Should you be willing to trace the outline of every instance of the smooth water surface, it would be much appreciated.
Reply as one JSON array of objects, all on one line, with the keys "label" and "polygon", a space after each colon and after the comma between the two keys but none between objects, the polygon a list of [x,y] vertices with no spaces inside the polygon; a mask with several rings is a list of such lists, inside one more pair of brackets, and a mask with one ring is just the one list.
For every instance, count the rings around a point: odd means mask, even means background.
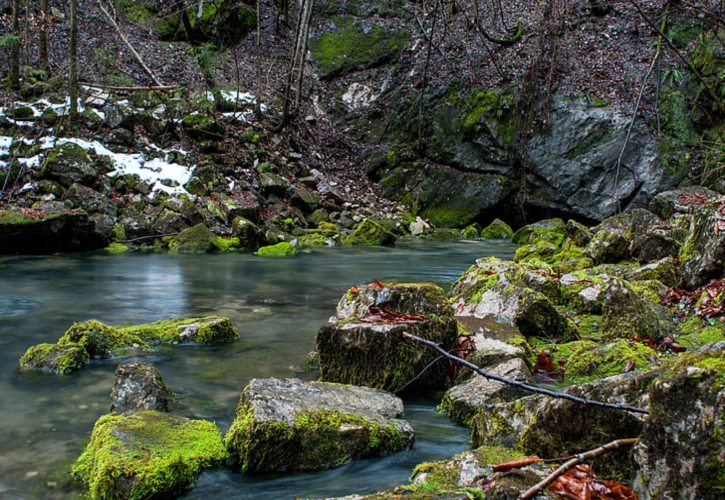
[{"label": "smooth water surface", "polygon": [[[251,378],[278,377],[310,378],[301,365],[305,354],[314,348],[315,331],[333,314],[337,301],[350,286],[379,280],[432,281],[447,287],[478,257],[493,255],[510,258],[514,247],[505,242],[414,242],[387,248],[326,249],[284,260],[266,259],[247,254],[204,255],[104,254],[0,258],[0,498],[73,498],[80,494],[68,480],[68,470],[85,445],[96,418],[108,412],[114,366],[129,359],[143,359],[155,363],[170,388],[181,396],[173,411],[183,416],[215,420],[224,432],[230,427],[241,390]],[[406,401],[406,417],[417,431],[414,448],[380,459],[363,460],[326,472],[269,476],[243,475],[225,469],[204,473],[187,498],[288,498],[373,492],[404,483],[416,463],[447,457],[468,447],[469,431],[435,412],[435,395],[409,397]],[[218,347],[192,346],[166,346],[154,352],[91,364],[80,372],[63,377],[17,371],[18,360],[28,346],[43,342],[55,342],[73,322],[94,319],[110,324],[147,322],[174,317],[213,314],[230,316],[240,332],[240,342]]]}]

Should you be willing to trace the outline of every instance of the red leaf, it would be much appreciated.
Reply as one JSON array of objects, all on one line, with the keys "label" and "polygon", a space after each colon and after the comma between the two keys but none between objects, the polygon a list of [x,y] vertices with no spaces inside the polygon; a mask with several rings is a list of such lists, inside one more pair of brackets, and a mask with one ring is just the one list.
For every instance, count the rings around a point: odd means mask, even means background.
[{"label": "red leaf", "polygon": [[381,288],[385,288],[385,285],[380,281],[376,279],[374,279],[372,283],[374,285],[377,287]]},{"label": "red leaf", "polygon": [[371,306],[369,309],[369,313],[367,316],[360,318],[360,321],[369,323],[388,324],[404,323],[411,324],[422,321],[427,321],[430,317],[423,315],[405,313],[394,311],[386,307],[379,307]]},{"label": "red leaf", "polygon": [[636,363],[633,361],[629,361],[626,365],[624,369],[624,372],[629,372],[633,371],[636,367]]}]

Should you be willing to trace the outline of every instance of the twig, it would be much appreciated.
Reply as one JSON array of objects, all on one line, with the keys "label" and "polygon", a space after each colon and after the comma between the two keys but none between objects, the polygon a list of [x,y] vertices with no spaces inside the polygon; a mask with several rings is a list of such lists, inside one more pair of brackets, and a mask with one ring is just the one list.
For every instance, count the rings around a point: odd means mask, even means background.
[{"label": "twig", "polygon": [[100,9],[111,23],[118,33],[121,38],[135,57],[140,64],[157,86],[164,87],[165,85],[161,82],[144,62],[142,58],[123,33],[117,23],[103,5],[100,0],[96,0]]},{"label": "twig", "polygon": [[142,240],[159,238],[178,235],[180,233],[176,232],[178,233],[172,233],[153,235],[143,236],[131,239],[125,240],[120,240],[116,242],[118,243],[131,243],[133,242]]},{"label": "twig", "polygon": [[180,85],[161,85],[139,86],[114,86],[91,83],[81,83],[84,85],[95,88],[119,91],[126,91],[130,92],[143,91],[168,91],[180,88]]},{"label": "twig", "polygon": [[554,391],[534,386],[489,372],[484,371],[476,365],[464,359],[449,353],[442,348],[436,343],[402,331],[404,337],[433,348],[446,357],[468,367],[488,379],[497,381],[523,389],[527,391],[545,395],[556,398],[565,399],[586,405],[617,410],[628,411],[633,413],[648,414],[648,409],[631,406],[592,400],[587,399],[561,392]]},{"label": "twig", "polygon": [[394,390],[394,394],[400,393],[419,379],[436,363],[442,359],[443,359],[443,356],[439,356],[436,358],[423,368],[420,372],[398,389]]},{"label": "twig", "polygon": [[613,441],[597,448],[578,455],[566,462],[559,467],[544,479],[523,493],[518,499],[525,500],[535,497],[541,491],[555,481],[556,479],[581,462],[615,450],[623,446],[629,446],[638,442],[640,438],[626,438]]}]

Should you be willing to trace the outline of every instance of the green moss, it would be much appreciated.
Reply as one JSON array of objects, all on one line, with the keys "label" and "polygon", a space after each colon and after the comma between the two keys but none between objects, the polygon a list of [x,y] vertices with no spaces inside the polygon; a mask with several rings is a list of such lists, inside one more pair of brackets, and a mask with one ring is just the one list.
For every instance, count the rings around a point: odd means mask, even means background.
[{"label": "green moss", "polygon": [[641,297],[654,304],[659,304],[661,303],[667,288],[661,281],[651,279],[647,280],[630,281],[630,283],[633,290]]},{"label": "green moss", "polygon": [[227,238],[217,236],[202,223],[184,230],[168,241],[168,245],[169,251],[173,253],[201,253],[222,252],[234,250],[238,249],[241,244],[239,238]]},{"label": "green moss", "polygon": [[663,373],[660,379],[673,383],[675,379],[683,379],[698,380],[712,377],[714,393],[725,388],[725,357],[722,353],[704,352],[693,352],[691,353],[684,353],[675,357],[667,364]]},{"label": "green moss", "polygon": [[129,248],[127,245],[121,243],[110,243],[104,250],[108,253],[115,254],[128,252]]},{"label": "green moss", "polygon": [[487,226],[480,231],[480,239],[511,239],[513,235],[513,231],[509,225],[499,219],[495,219]]},{"label": "green moss", "polygon": [[119,330],[95,320],[90,320],[85,322],[75,323],[70,327],[58,341],[58,345],[82,345],[88,353],[90,357],[107,357],[111,356],[120,350],[133,346],[148,347],[146,341],[140,336],[132,331],[127,331]]},{"label": "green moss", "polygon": [[678,325],[682,333],[677,339],[678,343],[689,349],[695,348],[710,343],[725,340],[725,327],[715,319],[710,321],[695,317]]},{"label": "green moss", "polygon": [[330,238],[320,233],[310,233],[303,235],[298,238],[298,245],[301,247],[320,247],[327,246],[328,242]]},{"label": "green moss", "polygon": [[73,475],[85,483],[92,498],[110,499],[117,498],[137,499],[176,496],[190,486],[203,469],[221,464],[226,455],[219,431],[214,423],[197,420],[189,420],[153,411],[142,411],[126,417],[110,415],[103,416],[95,423],[89,444],[72,469]]},{"label": "green moss", "polygon": [[379,223],[371,219],[366,219],[357,225],[351,234],[342,240],[343,245],[390,245],[394,243],[396,239],[395,235],[387,230]]},{"label": "green moss", "polygon": [[223,125],[207,115],[198,113],[184,116],[182,120],[182,125],[189,136],[197,140],[214,139],[219,139],[224,137],[226,131]]},{"label": "green moss", "polygon": [[493,90],[477,90],[472,93],[464,104],[464,113],[461,123],[462,130],[466,133],[478,133],[483,125],[489,128],[494,125],[492,130],[503,143],[510,144],[513,140],[515,124],[513,117],[514,98],[512,92],[500,93]]},{"label": "green moss", "polygon": [[576,378],[587,377],[602,378],[623,373],[629,362],[634,363],[635,369],[640,370],[647,369],[653,366],[652,357],[657,358],[656,353],[644,344],[622,339],[600,345],[585,341],[570,343],[579,344],[570,351],[565,367],[567,376]]},{"label": "green moss", "polygon": [[[294,423],[275,420],[256,422],[252,407],[245,403],[240,403],[235,420],[225,438],[225,444],[229,452],[239,456],[241,471],[264,471],[315,470],[339,466],[353,459],[381,455],[399,450],[410,445],[409,439],[392,424],[382,424],[361,416],[329,409],[325,409],[295,414]],[[356,437],[348,440],[340,427],[355,430]]]},{"label": "green moss", "polygon": [[381,26],[377,25],[366,31],[356,26],[346,26],[333,32],[325,33],[318,38],[310,41],[310,48],[311,54],[323,73],[323,77],[330,77],[356,69],[361,69],[381,63],[394,58],[400,53],[407,44],[411,35],[405,30],[390,31]]},{"label": "green moss", "polygon": [[690,153],[685,150],[685,146],[694,139],[694,128],[690,117],[690,113],[683,94],[678,90],[668,87],[663,87],[660,92],[659,106],[661,121],[661,130],[668,136],[659,141],[664,165],[673,172],[682,172],[687,170]]},{"label": "green moss", "polygon": [[34,110],[28,106],[18,106],[18,107],[6,110],[5,115],[10,118],[16,119],[29,118],[34,116]]},{"label": "green moss", "polygon": [[435,226],[447,228],[459,228],[463,226],[471,219],[470,211],[452,206],[433,206],[424,208],[420,215],[423,218],[428,220]]},{"label": "green moss", "polygon": [[551,243],[557,247],[561,246],[565,236],[566,225],[562,219],[548,219],[541,222],[522,227],[513,234],[512,238],[512,242],[519,245],[534,244],[540,240]]},{"label": "green moss", "polygon": [[475,223],[464,228],[461,232],[461,236],[466,239],[479,239],[479,229]]},{"label": "green moss", "polygon": [[235,237],[228,238],[224,237],[215,237],[214,244],[220,252],[225,252],[236,251],[241,248],[241,243],[239,238]]},{"label": "green moss", "polygon": [[20,359],[20,367],[37,369],[52,373],[65,374],[82,368],[89,361],[89,355],[85,348],[79,344],[71,344],[61,345],[44,343],[30,347]]},{"label": "green moss", "polygon": [[295,247],[288,242],[281,242],[274,245],[260,247],[256,253],[256,255],[264,257],[271,257],[275,258],[282,257],[290,257],[295,255],[296,251]]},{"label": "green moss", "polygon": [[48,153],[41,172],[41,176],[45,177],[48,173],[58,161],[62,161],[66,163],[91,163],[91,160],[87,152],[80,146],[74,143],[66,143],[55,147]]},{"label": "green moss", "polygon": [[[230,319],[222,316],[208,316],[202,317],[182,318],[158,321],[144,324],[118,327],[115,329],[127,338],[136,338],[141,339],[142,344],[155,343],[174,343],[188,341],[204,344],[221,344],[238,339],[238,333]],[[193,338],[189,335],[194,332]]]}]

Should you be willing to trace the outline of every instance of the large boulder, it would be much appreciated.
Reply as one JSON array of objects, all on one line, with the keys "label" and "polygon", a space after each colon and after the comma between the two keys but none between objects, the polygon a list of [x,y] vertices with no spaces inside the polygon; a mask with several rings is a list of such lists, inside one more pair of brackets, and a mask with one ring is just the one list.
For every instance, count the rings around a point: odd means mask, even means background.
[{"label": "large boulder", "polygon": [[420,375],[415,382],[417,386],[442,388],[445,384],[447,375],[446,363],[439,362],[423,370],[439,356],[435,351],[405,338],[402,332],[407,332],[438,343],[446,350],[454,348],[458,336],[456,323],[453,313],[442,289],[435,285],[424,283],[377,283],[351,288],[339,301],[336,314],[330,321],[321,327],[317,335],[317,349],[320,355],[320,367],[323,380],[381,388],[392,391],[398,390]]},{"label": "large boulder", "polygon": [[720,499],[725,495],[725,477],[723,470],[725,457],[725,342],[718,342],[704,347],[695,352],[680,355],[653,383],[650,389],[650,415],[635,451],[634,457],[638,466],[635,487],[640,499],[677,498]]},{"label": "large boulder", "polygon": [[154,411],[141,411],[129,416],[104,415],[95,423],[88,446],[73,466],[72,473],[87,486],[90,497],[126,499],[175,497],[187,489],[204,469],[220,465],[226,455],[219,430],[214,423],[200,420],[192,420]]},{"label": "large boulder", "polygon": [[677,214],[691,214],[698,201],[699,202],[713,200],[721,196],[717,193],[707,188],[699,186],[694,186],[690,187],[685,187],[659,193],[651,201],[649,205],[649,210],[658,216],[661,220],[666,220]]},{"label": "large boulder", "polygon": [[[493,403],[513,400],[527,395],[527,392],[514,386],[485,378],[482,374],[475,373],[472,377],[448,390],[441,401],[440,408],[453,418],[463,423],[470,424],[477,410],[486,403]],[[535,381],[525,361],[520,358],[513,358],[485,369],[487,372],[521,382],[534,385]]]},{"label": "large boulder", "polygon": [[687,238],[680,252],[681,272],[683,284],[688,288],[693,289],[704,285],[713,279],[725,277],[725,197],[721,197],[700,205],[694,209]]},{"label": "large boulder", "polygon": [[142,410],[152,410],[162,412],[167,412],[172,398],[172,393],[164,382],[158,370],[152,364],[141,362],[130,362],[119,365],[116,369],[114,375],[114,384],[111,394],[111,414],[129,415]]},{"label": "large boulder", "polygon": [[0,254],[45,254],[57,252],[80,251],[102,248],[108,244],[108,239],[98,232],[95,226],[86,213],[80,210],[72,210],[15,209],[11,210],[0,210]]},{"label": "large boulder", "polygon": [[216,235],[202,223],[200,223],[192,227],[184,230],[180,233],[169,240],[168,247],[170,252],[177,253],[202,253],[223,252],[239,248],[239,240],[235,238],[224,238]]},{"label": "large boulder", "polygon": [[344,238],[341,242],[345,245],[393,245],[397,237],[380,224],[372,219],[366,219],[355,227],[351,234]]},{"label": "large boulder", "polygon": [[669,312],[643,298],[624,280],[608,276],[605,280],[606,293],[605,291],[602,312],[602,336],[607,339],[618,338],[648,338],[655,339],[674,334],[674,325]]},{"label": "large boulder", "polygon": [[403,419],[403,403],[399,398],[380,390],[319,382],[303,382],[297,379],[253,379],[242,393],[234,421],[224,441],[230,453],[238,457],[241,470],[258,472],[307,471],[338,466],[357,458],[379,456],[409,447],[413,441],[413,428]]},{"label": "large boulder", "polygon": [[[584,405],[570,400],[536,395],[509,402],[482,406],[474,417],[473,446],[488,445],[512,446],[527,454],[535,454],[542,457],[558,457],[589,450],[616,439],[636,437],[641,433],[644,426],[644,415],[640,414]],[[564,392],[583,398],[606,402],[646,407],[648,402],[648,389],[658,372],[651,371],[624,374],[567,388]],[[597,459],[597,469],[606,474],[612,473],[624,479],[631,478],[632,466],[627,449]]]}]

